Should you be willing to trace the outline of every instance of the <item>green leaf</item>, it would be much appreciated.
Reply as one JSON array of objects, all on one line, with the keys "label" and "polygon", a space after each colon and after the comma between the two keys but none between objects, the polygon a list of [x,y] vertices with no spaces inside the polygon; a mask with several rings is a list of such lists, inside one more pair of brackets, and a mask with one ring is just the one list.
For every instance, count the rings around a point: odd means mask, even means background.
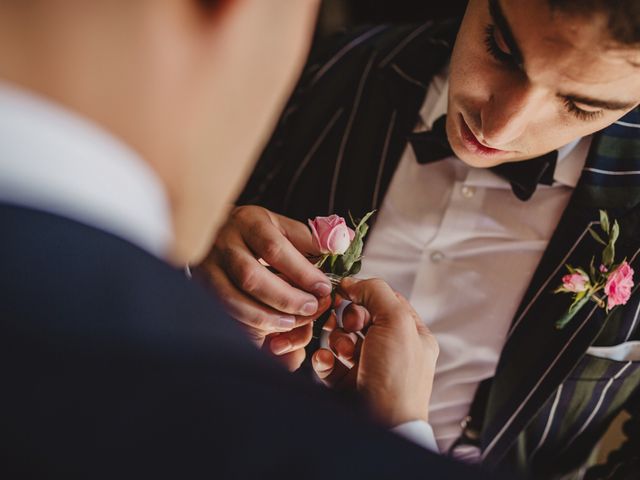
[{"label": "green leaf", "polygon": [[602,258],[602,262],[609,270],[613,263],[615,255],[615,249],[614,245],[610,243],[604,250],[603,253]]},{"label": "green leaf", "polygon": [[588,291],[589,290],[584,290],[584,291],[576,293],[576,294],[570,308],[572,308],[577,304],[584,298]]},{"label": "green leaf", "polygon": [[322,268],[322,267],[327,259],[330,255],[331,254],[324,254],[314,265],[318,268]]},{"label": "green leaf", "polygon": [[596,279],[596,271],[594,263],[595,262],[595,258],[593,255],[590,264],[590,277],[593,283]]},{"label": "green leaf", "polygon": [[589,228],[589,232],[594,239],[599,243],[605,246],[607,245],[607,242],[604,241],[599,234],[594,231],[593,229]]},{"label": "green leaf", "polygon": [[610,236],[609,243],[615,246],[615,244],[618,239],[620,231],[620,228],[618,223],[616,219],[613,225]]},{"label": "green leaf", "polygon": [[358,221],[357,223],[352,215],[351,211],[348,212],[349,218],[354,229],[356,229],[358,224]]},{"label": "green leaf", "polygon": [[366,225],[366,223],[369,219],[376,211],[377,210],[373,210],[369,212],[359,221],[357,228],[358,227],[359,228],[362,226]]},{"label": "green leaf", "polygon": [[608,234],[609,234],[610,230],[610,225],[608,215],[606,211],[605,210],[601,210],[599,211],[600,215],[600,223],[603,230]]},{"label": "green leaf", "polygon": [[354,224],[355,228],[355,236],[348,248],[342,256],[342,265],[343,271],[338,273],[345,275],[352,271],[353,265],[362,258],[362,252],[364,244],[363,239],[367,234],[369,227],[366,223],[367,221],[375,211],[375,210],[366,214],[356,225],[354,220],[350,213],[351,220]]},{"label": "green leaf", "polygon": [[564,328],[573,318],[584,306],[589,300],[591,296],[584,295],[578,302],[574,302],[563,316],[558,319],[555,324],[556,329],[560,330]]},{"label": "green leaf", "polygon": [[348,273],[349,276],[358,274],[360,272],[362,264],[361,260],[359,260],[355,262],[351,268]]}]

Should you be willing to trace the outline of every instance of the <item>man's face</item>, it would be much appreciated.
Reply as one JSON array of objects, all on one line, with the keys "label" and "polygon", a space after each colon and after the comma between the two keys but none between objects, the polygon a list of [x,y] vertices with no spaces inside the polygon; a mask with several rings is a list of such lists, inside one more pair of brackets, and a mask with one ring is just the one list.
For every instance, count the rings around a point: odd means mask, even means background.
[{"label": "man's face", "polygon": [[456,43],[451,61],[447,132],[453,150],[464,162],[477,167],[490,167],[501,163],[529,159],[559,148],[575,139],[595,132],[614,122],[640,102],[640,48],[617,46],[608,35],[606,15],[578,16],[550,9],[546,0],[470,0]]}]

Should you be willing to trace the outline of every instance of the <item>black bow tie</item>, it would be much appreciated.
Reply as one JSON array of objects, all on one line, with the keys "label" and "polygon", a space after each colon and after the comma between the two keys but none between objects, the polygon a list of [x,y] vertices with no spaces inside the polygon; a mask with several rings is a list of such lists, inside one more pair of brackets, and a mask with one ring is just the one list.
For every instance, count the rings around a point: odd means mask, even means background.
[{"label": "black bow tie", "polygon": [[[526,201],[534,194],[538,184],[552,185],[558,154],[556,150],[545,155],[525,161],[506,163],[490,168],[491,171],[510,182],[513,192],[519,200]],[[437,119],[430,131],[410,134],[408,138],[414,150],[418,163],[426,164],[441,160],[454,154],[449,144],[446,133],[446,115]]]}]

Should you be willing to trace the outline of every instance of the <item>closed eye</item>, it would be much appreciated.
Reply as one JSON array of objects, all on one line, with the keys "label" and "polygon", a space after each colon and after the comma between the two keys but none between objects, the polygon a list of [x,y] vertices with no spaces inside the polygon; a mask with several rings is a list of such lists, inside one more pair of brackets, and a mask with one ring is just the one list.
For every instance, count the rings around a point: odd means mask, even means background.
[{"label": "closed eye", "polygon": [[500,46],[496,38],[496,27],[492,24],[488,24],[485,28],[485,44],[487,51],[494,59],[508,67],[519,68],[518,62],[513,54],[509,51]]}]

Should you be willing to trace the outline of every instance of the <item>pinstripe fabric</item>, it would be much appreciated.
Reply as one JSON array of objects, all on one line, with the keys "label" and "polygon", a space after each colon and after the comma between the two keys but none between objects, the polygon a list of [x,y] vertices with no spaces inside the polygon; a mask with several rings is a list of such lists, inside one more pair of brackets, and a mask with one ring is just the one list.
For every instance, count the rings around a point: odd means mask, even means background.
[{"label": "pinstripe fabric", "polygon": [[[636,110],[597,135],[579,183],[523,299],[501,357],[489,397],[482,434],[482,448],[486,467],[502,466],[541,478],[577,478],[592,448],[613,417],[623,408],[634,413],[628,431],[636,432],[630,445],[614,456],[609,466],[589,471],[593,478],[633,470],[634,447],[640,444],[640,414],[632,397],[640,392],[640,362],[616,362],[584,355],[590,345],[609,346],[640,338],[640,294],[635,293],[628,305],[614,309],[607,317],[602,310],[586,308],[562,331],[555,330],[554,323],[567,307],[569,299],[550,293],[560,280],[565,262],[585,266],[600,248],[587,233],[587,227],[598,222],[598,208],[605,208],[620,221],[622,233],[618,243],[618,255],[630,258],[640,280],[640,173],[640,115]],[[335,38],[327,48],[314,47],[310,62],[273,137],[238,203],[256,203],[299,220],[320,214],[360,215],[380,206],[407,141],[407,136],[414,128],[430,79],[447,63],[458,24],[452,22],[405,27],[373,27]]]},{"label": "pinstripe fabric", "polygon": [[485,465],[492,466],[506,463],[541,478],[571,477],[573,471],[577,476],[594,446],[610,422],[626,405],[630,396],[640,388],[640,362],[618,362],[584,355],[590,345],[611,346],[640,337],[638,326],[640,296],[637,291],[627,305],[614,310],[607,317],[602,310],[583,311],[568,328],[560,332],[554,330],[552,323],[567,307],[567,299],[551,294],[551,289],[560,282],[563,264],[586,265],[600,249],[585,231],[588,226],[597,222],[598,208],[607,208],[620,222],[625,235],[619,244],[618,256],[630,258],[633,268],[640,272],[640,197],[638,191],[640,176],[630,172],[640,165],[640,124],[638,112],[634,110],[622,120],[601,132],[592,147],[581,180],[540,264],[516,317],[497,370],[487,409],[483,434],[483,453]]}]

